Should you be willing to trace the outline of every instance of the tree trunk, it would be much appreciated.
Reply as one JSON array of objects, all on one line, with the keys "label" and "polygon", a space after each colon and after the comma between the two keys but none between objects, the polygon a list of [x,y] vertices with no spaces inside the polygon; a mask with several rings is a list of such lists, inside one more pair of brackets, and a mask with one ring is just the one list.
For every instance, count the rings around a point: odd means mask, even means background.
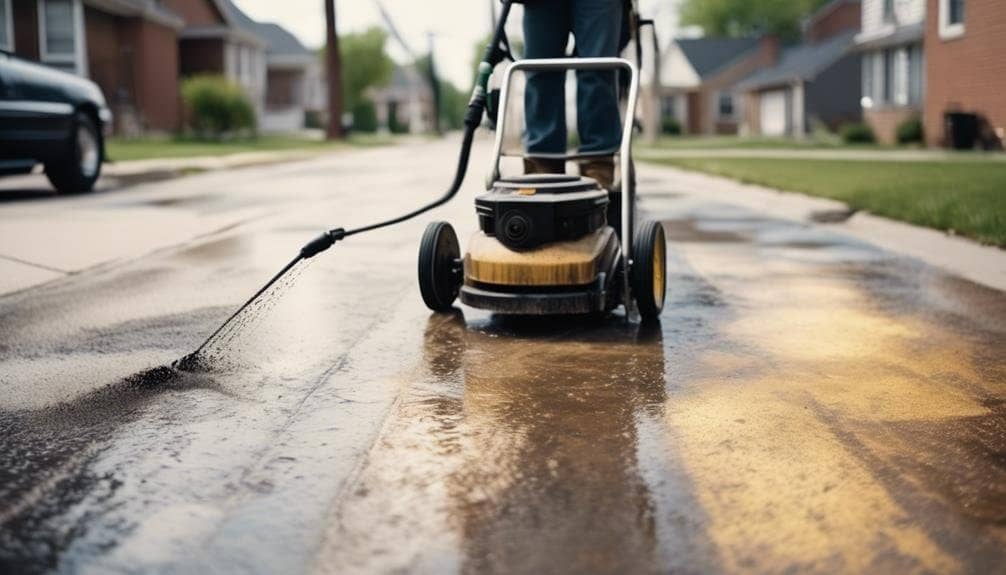
[{"label": "tree trunk", "polygon": [[344,135],[342,125],[343,103],[342,94],[341,59],[336,28],[335,0],[324,0],[326,16],[326,61],[328,96],[328,116],[327,139],[331,140],[342,139]]}]

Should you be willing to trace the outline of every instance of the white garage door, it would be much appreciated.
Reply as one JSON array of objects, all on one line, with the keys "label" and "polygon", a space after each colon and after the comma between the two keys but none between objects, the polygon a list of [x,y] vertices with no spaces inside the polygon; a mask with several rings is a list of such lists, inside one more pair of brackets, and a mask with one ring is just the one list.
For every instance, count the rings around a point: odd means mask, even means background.
[{"label": "white garage door", "polygon": [[768,136],[782,136],[786,134],[787,123],[786,120],[786,90],[776,90],[762,93],[760,100],[760,125],[762,134]]}]

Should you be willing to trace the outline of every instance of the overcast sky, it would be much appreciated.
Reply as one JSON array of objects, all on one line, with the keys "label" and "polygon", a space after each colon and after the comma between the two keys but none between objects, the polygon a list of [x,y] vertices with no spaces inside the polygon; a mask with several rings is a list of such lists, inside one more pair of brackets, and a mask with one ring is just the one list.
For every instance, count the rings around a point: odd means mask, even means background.
[{"label": "overcast sky", "polygon": [[[488,33],[490,28],[489,8],[491,4],[499,8],[498,0],[380,0],[413,51],[423,54],[426,50],[427,32],[435,33],[435,53],[439,70],[460,88],[467,90],[471,79],[470,65],[475,43]],[[305,45],[313,48],[323,45],[325,23],[324,0],[234,0],[244,11],[257,20],[277,22],[296,34]],[[377,0],[337,0],[337,26],[340,33],[360,31],[374,25],[383,26],[383,21],[377,8]],[[671,37],[676,26],[678,0],[641,0],[643,16],[658,19],[661,41]],[[516,5],[508,26],[517,34],[520,28],[520,7]],[[398,61],[407,61],[406,53],[393,43],[389,47],[389,53]]]}]

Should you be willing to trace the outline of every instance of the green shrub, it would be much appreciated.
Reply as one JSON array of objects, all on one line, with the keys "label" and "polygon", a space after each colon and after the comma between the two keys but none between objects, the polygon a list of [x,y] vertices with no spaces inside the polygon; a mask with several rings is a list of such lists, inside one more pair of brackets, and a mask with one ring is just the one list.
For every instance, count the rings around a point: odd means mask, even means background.
[{"label": "green shrub", "polygon": [[325,129],[327,125],[327,121],[326,114],[318,110],[306,110],[305,112],[304,127],[308,129]]},{"label": "green shrub", "polygon": [[848,144],[867,143],[873,143],[876,141],[873,131],[868,125],[860,123],[850,123],[842,126],[840,132],[842,141]]},{"label": "green shrub", "polygon": [[240,86],[218,75],[199,75],[184,80],[181,89],[188,127],[197,137],[218,139],[222,137],[254,133],[256,126],[256,118],[254,109],[248,97]]},{"label": "green shrub", "polygon": [[409,132],[409,127],[407,123],[400,122],[398,116],[398,106],[396,102],[391,102],[388,107],[388,128],[391,133],[396,134],[404,134]]},{"label": "green shrub", "polygon": [[353,120],[352,127],[353,132],[375,133],[378,128],[378,123],[375,108],[372,102],[365,100],[356,104],[352,111]]},{"label": "green shrub", "polygon": [[661,132],[666,135],[680,135],[682,132],[682,128],[679,122],[674,117],[668,116],[662,117]]},{"label": "green shrub", "polygon": [[896,133],[896,139],[899,144],[922,143],[924,134],[921,118],[915,117],[904,121],[897,126]]}]

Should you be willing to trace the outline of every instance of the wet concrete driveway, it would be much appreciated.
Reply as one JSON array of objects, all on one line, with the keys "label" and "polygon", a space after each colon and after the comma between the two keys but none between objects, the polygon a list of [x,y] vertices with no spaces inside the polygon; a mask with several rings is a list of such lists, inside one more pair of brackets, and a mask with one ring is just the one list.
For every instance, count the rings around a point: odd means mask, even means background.
[{"label": "wet concrete driveway", "polygon": [[[301,268],[216,352],[212,371],[194,375],[155,369],[189,352],[306,241],[323,228],[367,222],[437,194],[450,175],[454,141],[339,154],[311,161],[194,177],[79,197],[0,204],[0,226],[22,226],[0,255],[33,253],[60,275],[0,298],[0,572],[603,572],[958,572],[991,573],[1006,569],[1006,295],[813,226],[703,199],[700,190],[683,189],[671,170],[640,166],[644,212],[665,222],[669,243],[669,300],[659,326],[633,326],[616,317],[594,321],[505,319],[460,306],[453,314],[431,315],[422,305],[414,278],[417,243],[427,220],[450,219],[464,235],[474,226],[471,202],[488,159],[482,141],[461,198],[425,219],[344,242]],[[24,221],[99,222],[80,237],[31,236]]]}]

